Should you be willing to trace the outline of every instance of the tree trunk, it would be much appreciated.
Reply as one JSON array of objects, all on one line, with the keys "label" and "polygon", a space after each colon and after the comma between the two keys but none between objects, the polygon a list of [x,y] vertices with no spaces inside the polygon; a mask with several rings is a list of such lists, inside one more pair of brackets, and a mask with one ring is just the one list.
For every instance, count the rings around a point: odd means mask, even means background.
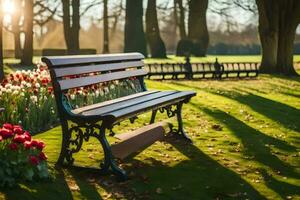
[{"label": "tree trunk", "polygon": [[182,0],[176,0],[178,5],[179,11],[179,29],[180,37],[181,39],[185,39],[187,35],[186,33],[185,22],[185,13]]},{"label": "tree trunk", "polygon": [[104,53],[109,53],[109,34],[108,17],[108,0],[103,0],[103,53],[106,54]]},{"label": "tree trunk", "polygon": [[148,43],[150,47],[151,55],[151,57],[156,58],[166,58],[166,50],[165,45],[160,36],[160,34],[157,16],[156,5],[156,0],[148,0],[148,3],[146,13],[146,34]]},{"label": "tree trunk", "polygon": [[[294,68],[293,65],[293,52],[294,42],[296,31],[297,26],[299,22],[297,18],[298,17],[294,15],[294,12],[300,12],[300,4],[298,4],[298,10],[294,10],[292,9],[297,9],[297,7],[292,1],[288,1],[282,2],[282,0],[279,4],[280,12],[281,10],[279,17],[279,39],[278,44],[277,61],[277,65],[276,67],[277,71],[286,75],[297,75],[297,73]],[[300,17],[300,14],[297,15]]]},{"label": "tree trunk", "polygon": [[126,0],[126,10],[125,25],[124,52],[139,52],[143,54],[143,55],[147,57],[147,53],[146,44],[145,34],[143,28],[143,1],[141,0]]},{"label": "tree trunk", "polygon": [[63,16],[64,34],[66,45],[67,46],[68,54],[78,54],[79,50],[79,41],[80,21],[80,0],[72,0],[72,17],[70,14],[70,0],[62,0],[63,10]]},{"label": "tree trunk", "polygon": [[70,51],[71,54],[78,54],[79,52],[79,40],[80,22],[80,0],[72,0],[72,27],[70,37],[71,35],[70,40],[71,40],[70,42],[71,46],[69,51]]},{"label": "tree trunk", "polygon": [[273,2],[274,3],[267,2],[264,0],[256,0],[257,5],[259,12],[259,28],[258,26],[262,50],[262,58],[260,70],[264,73],[275,73],[276,71],[277,56],[278,48],[278,29],[279,11],[278,4]]},{"label": "tree trunk", "polygon": [[189,11],[188,28],[189,32],[188,33],[188,37],[193,43],[192,52],[190,52],[196,56],[205,56],[207,51],[209,41],[209,37],[208,32],[206,20],[206,13],[208,5],[208,0],[190,0],[189,3]]},{"label": "tree trunk", "polygon": [[26,65],[32,65],[33,51],[33,0],[26,0],[24,8],[25,8],[24,17],[24,28],[25,36],[24,49],[22,54],[21,63],[21,64]]},{"label": "tree trunk", "polygon": [[257,5],[259,13],[259,33],[261,42],[262,50],[262,58],[260,70],[264,73],[278,73],[288,75],[293,75],[297,74],[293,66],[293,45],[295,36],[296,28],[300,21],[300,5],[299,1],[293,0],[267,1],[269,0],[256,0]]},{"label": "tree trunk", "polygon": [[21,47],[20,34],[20,24],[19,26],[20,20],[21,4],[20,0],[14,0],[14,4],[15,10],[14,15],[12,19],[12,30],[14,37],[14,50],[16,60],[21,58],[22,51]]},{"label": "tree trunk", "polygon": [[68,50],[70,46],[69,42],[70,42],[69,38],[70,32],[70,26],[71,28],[70,21],[70,1],[68,0],[62,0],[63,16],[63,28],[65,40],[67,48]]},{"label": "tree trunk", "polygon": [[[3,10],[1,9],[0,9],[0,82],[4,79],[4,73],[3,58],[3,12],[2,14]],[[1,8],[2,8],[2,1],[0,1],[0,8]]]}]

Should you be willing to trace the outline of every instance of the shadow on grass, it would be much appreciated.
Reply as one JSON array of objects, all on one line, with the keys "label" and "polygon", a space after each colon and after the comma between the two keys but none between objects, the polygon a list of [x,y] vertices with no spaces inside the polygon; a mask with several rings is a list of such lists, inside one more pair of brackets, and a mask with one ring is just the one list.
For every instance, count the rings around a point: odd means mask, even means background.
[{"label": "shadow on grass", "polygon": [[203,152],[197,147],[172,138],[168,138],[167,141],[177,150],[188,158],[188,160],[184,160],[173,167],[160,166],[159,168],[164,168],[157,172],[157,182],[160,183],[173,184],[174,186],[179,183],[185,188],[185,191],[181,191],[169,193],[173,195],[164,199],[176,199],[176,197],[180,197],[179,194],[183,195],[182,198],[187,196],[191,199],[266,199],[262,195],[238,174],[231,170],[223,166]]},{"label": "shadow on grass", "polygon": [[300,110],[298,109],[282,103],[268,99],[258,95],[245,91],[241,90],[240,91],[245,93],[246,92],[246,95],[236,92],[230,91],[232,92],[227,92],[220,94],[214,91],[210,90],[211,91],[207,91],[216,95],[223,96],[228,98],[239,102],[240,103],[248,106],[255,111],[276,122],[279,123],[286,128],[292,130],[299,132],[300,132],[300,125],[299,121],[300,117]]},{"label": "shadow on grass", "polygon": [[[279,123],[286,128],[295,131],[300,132],[300,125],[299,121],[300,117],[300,110],[291,106],[269,99],[263,97],[249,92],[245,90],[239,89],[235,89],[241,92],[231,91],[222,91],[222,93],[216,89],[209,89],[194,87],[192,88],[203,90],[206,92],[223,97],[234,100],[240,103],[248,106],[255,111],[265,116],[266,117]],[[183,83],[173,83],[176,85],[186,87],[190,87]],[[247,94],[241,94],[245,92]]]},{"label": "shadow on grass", "polygon": [[220,110],[213,110],[206,108],[201,108],[194,105],[196,107],[200,110],[212,117],[220,123],[224,124],[238,139],[240,139],[244,147],[244,153],[251,156],[254,156],[254,159],[264,165],[269,167],[271,169],[276,173],[279,171],[282,175],[289,176],[295,178],[300,178],[300,174],[296,170],[295,168],[284,162],[277,157],[272,151],[269,145],[273,145],[278,148],[284,150],[292,152],[296,152],[296,148],[283,141],[276,139],[266,135],[259,131],[249,126],[241,121],[230,115]]},{"label": "shadow on grass", "polygon": [[295,195],[296,196],[300,196],[300,187],[295,185],[292,185],[288,183],[280,181],[276,179],[265,170],[262,170],[262,174],[267,186],[271,189],[278,192],[277,193],[283,198],[281,199],[286,199],[288,195],[289,196]]},{"label": "shadow on grass", "polygon": [[25,200],[36,200],[45,199],[49,200],[68,199],[72,199],[72,194],[65,179],[63,172],[60,169],[57,173],[56,179],[52,181],[49,180],[41,181],[33,183],[24,183],[20,184],[15,188],[5,188],[1,190],[0,191],[5,194],[5,199],[10,200],[16,200],[20,199]]}]

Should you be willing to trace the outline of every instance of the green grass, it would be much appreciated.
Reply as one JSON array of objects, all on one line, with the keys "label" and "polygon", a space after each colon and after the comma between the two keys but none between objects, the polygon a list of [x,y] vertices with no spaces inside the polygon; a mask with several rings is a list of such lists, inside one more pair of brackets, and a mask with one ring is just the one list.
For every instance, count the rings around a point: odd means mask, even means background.
[{"label": "green grass", "polygon": [[[123,183],[117,182],[114,176],[101,176],[94,171],[80,168],[54,169],[53,166],[60,150],[61,136],[60,126],[35,136],[45,141],[47,145],[45,150],[49,158],[49,164],[54,180],[34,183],[20,183],[19,187],[14,189],[5,189],[0,192],[0,198],[9,199],[138,199],[300,199],[300,78],[291,78],[262,75],[256,80],[193,81],[168,81],[164,82],[146,81],[150,89],[177,90],[196,90],[197,94],[190,103],[184,106],[184,114],[185,128],[193,140],[194,144],[188,144],[183,141],[167,137],[164,142],[157,142],[134,157],[123,162],[122,167],[126,169],[130,176],[130,180]],[[94,139],[84,144],[83,149],[79,154],[75,156],[76,164],[84,166],[97,166],[102,155],[101,147]],[[131,130],[149,121],[149,113],[140,117],[134,125],[125,122],[116,128],[116,133]],[[161,113],[158,118],[164,118]]]}]

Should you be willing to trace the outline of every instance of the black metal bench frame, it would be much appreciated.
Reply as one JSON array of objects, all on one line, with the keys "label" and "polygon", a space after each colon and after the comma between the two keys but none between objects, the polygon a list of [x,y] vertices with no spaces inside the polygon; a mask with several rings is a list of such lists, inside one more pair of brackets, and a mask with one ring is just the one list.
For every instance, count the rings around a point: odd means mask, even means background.
[{"label": "black metal bench frame", "polygon": [[[73,154],[79,152],[84,141],[88,141],[90,137],[94,137],[98,139],[102,146],[104,153],[104,162],[100,164],[100,171],[103,173],[112,172],[118,177],[123,180],[127,178],[125,171],[118,167],[112,154],[110,146],[106,138],[106,133],[122,121],[128,119],[133,123],[135,118],[140,114],[148,111],[152,111],[150,123],[154,123],[158,111],[162,112],[166,111],[168,117],[177,116],[178,125],[178,129],[172,129],[175,133],[184,138],[191,141],[184,131],[182,121],[182,107],[183,103],[187,103],[196,93],[192,91],[186,91],[182,92],[178,91],[169,92],[159,91],[147,91],[144,81],[144,77],[148,74],[143,68],[143,55],[136,53],[128,53],[126,54],[94,55],[86,56],[71,56],[43,57],[42,61],[46,63],[50,71],[58,112],[62,127],[63,136],[61,150],[57,164],[60,166],[66,164],[71,166],[74,162]],[[77,88],[109,81],[127,79],[136,76],[143,91],[134,95],[141,95],[139,103],[131,105],[136,99],[129,95],[127,100],[117,99],[109,101],[105,101],[106,105],[98,108],[96,104],[77,109],[74,109],[70,103],[68,97],[64,94],[70,89]],[[109,112],[103,113],[105,109],[111,109]],[[101,72],[98,75],[90,73]],[[69,78],[77,74],[77,77]],[[150,100],[144,100],[147,96]],[[109,107],[119,107],[117,108],[111,108]],[[153,98],[156,94],[156,99]],[[83,77],[81,75],[88,75]],[[128,111],[133,109],[135,111]],[[94,114],[88,114],[89,112]]]}]

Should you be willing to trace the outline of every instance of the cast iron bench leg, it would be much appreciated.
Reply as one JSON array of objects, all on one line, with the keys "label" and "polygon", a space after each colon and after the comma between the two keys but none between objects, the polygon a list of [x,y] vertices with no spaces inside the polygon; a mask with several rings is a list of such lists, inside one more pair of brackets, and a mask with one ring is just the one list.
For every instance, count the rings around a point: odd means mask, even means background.
[{"label": "cast iron bench leg", "polygon": [[70,141],[71,137],[71,133],[69,133],[68,126],[68,122],[64,120],[64,121],[61,122],[62,129],[63,135],[62,140],[61,151],[58,160],[56,164],[58,166],[63,166],[65,159],[69,165],[73,164],[74,160],[72,157],[72,154],[70,150],[69,149]]},{"label": "cast iron bench leg", "polygon": [[113,157],[110,146],[106,138],[105,131],[106,127],[102,126],[100,128],[100,135],[95,137],[100,141],[100,142],[103,148],[105,157],[104,159],[104,163],[102,163],[100,164],[101,170],[103,173],[107,173],[109,172],[109,168],[111,168],[113,174],[114,174],[121,180],[127,180],[128,178],[125,171],[117,166],[117,165]]},{"label": "cast iron bench leg", "polygon": [[178,134],[191,143],[192,143],[192,141],[186,133],[183,128],[182,112],[182,108],[183,102],[181,102],[177,104],[177,114],[178,128],[177,134]]}]

